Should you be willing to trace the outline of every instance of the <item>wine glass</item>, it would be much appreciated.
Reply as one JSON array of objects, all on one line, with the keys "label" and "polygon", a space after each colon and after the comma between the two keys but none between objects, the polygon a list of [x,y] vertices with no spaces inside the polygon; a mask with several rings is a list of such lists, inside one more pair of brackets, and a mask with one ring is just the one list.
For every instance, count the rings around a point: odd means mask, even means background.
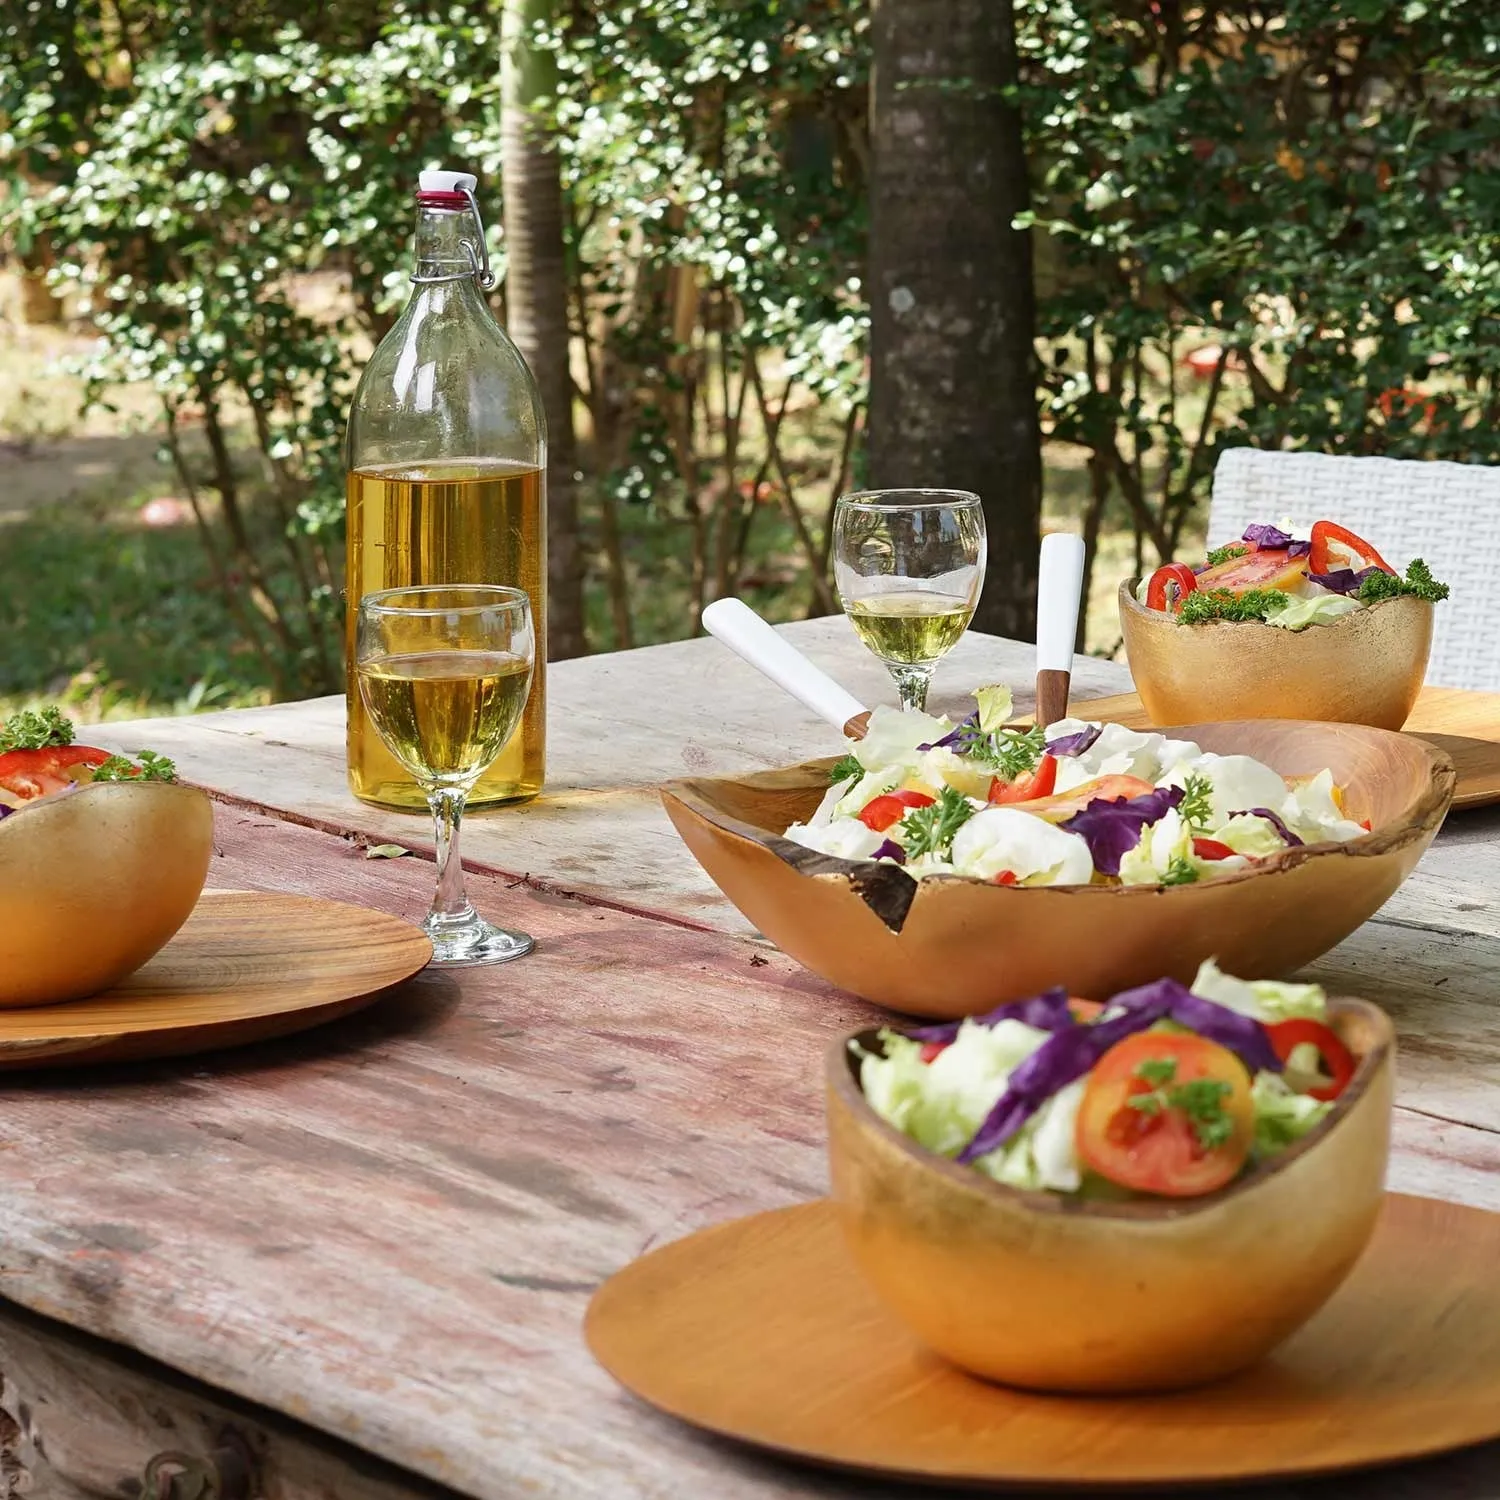
[{"label": "wine glass", "polygon": [[863,644],[885,663],[895,682],[903,709],[923,711],[935,664],[961,639],[977,604],[986,568],[985,525],[980,498],[973,492],[935,489],[895,489],[851,493],[838,498],[834,519],[833,552],[835,583],[840,603]]},{"label": "wine glass", "polygon": [[434,816],[437,869],[436,894],[422,927],[433,943],[435,965],[467,966],[500,962],[524,956],[535,947],[531,936],[494,927],[477,913],[466,897],[458,841],[466,797],[478,778],[499,756],[515,730],[528,697],[535,656],[534,629],[527,595],[519,589],[495,586],[417,586],[372,593],[359,600],[355,669],[362,698],[378,735],[423,788]]}]

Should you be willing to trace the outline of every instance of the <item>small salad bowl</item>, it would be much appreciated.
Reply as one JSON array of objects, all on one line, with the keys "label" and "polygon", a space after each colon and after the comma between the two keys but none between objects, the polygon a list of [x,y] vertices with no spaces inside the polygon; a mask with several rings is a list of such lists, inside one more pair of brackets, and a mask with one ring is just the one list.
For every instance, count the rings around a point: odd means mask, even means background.
[{"label": "small salad bowl", "polygon": [[887,1308],[924,1344],[957,1366],[991,1381],[1028,1389],[1073,1393],[1144,1392],[1186,1388],[1232,1374],[1258,1361],[1313,1316],[1347,1277],[1372,1235],[1382,1199],[1392,1114],[1394,1037],[1388,1017],[1366,1001],[1330,1000],[1329,1020],[1358,1060],[1357,1070],[1327,1116],[1309,1134],[1219,1191],[1197,1198],[1109,1201],[1011,1188],[921,1147],[880,1118],[863,1096],[851,1043],[878,1053],[880,1033],[868,1030],[840,1040],[827,1053],[827,1101],[833,1194],[853,1259]]},{"label": "small salad bowl", "polygon": [[212,853],[212,806],[204,792],[177,784],[115,782],[84,786],[0,819],[0,893],[8,913],[0,929],[0,1007],[34,1006],[77,999],[108,988],[152,958],[184,924],[203,889]]},{"label": "small salad bowl", "polygon": [[1259,621],[1179,623],[1174,614],[1148,608],[1136,599],[1134,579],[1120,586],[1119,611],[1126,653],[1137,693],[1152,723],[1162,725],[1217,719],[1268,718],[1353,723],[1398,731],[1407,719],[1421,689],[1431,647],[1434,616],[1432,602],[1409,595],[1388,599],[1296,631]]},{"label": "small salad bowl", "polygon": [[1409,875],[1446,816],[1456,780],[1451,760],[1441,751],[1415,738],[1361,726],[1253,720],[1174,727],[1170,733],[1216,753],[1250,755],[1286,777],[1311,777],[1328,768],[1344,792],[1347,818],[1368,821],[1372,832],[1348,841],[1291,847],[1243,869],[1192,885],[1003,886],[946,874],[915,881],[895,864],[823,855],[783,837],[789,825],[812,814],[828,787],[829,760],[740,778],[682,780],[662,788],[663,803],[680,836],[716,884],[761,933],[818,976],[847,991],[904,1013],[952,1021],[1060,983],[1078,996],[1115,992],[1166,975],[1186,983],[1211,956],[1232,973],[1265,977],[1287,974],[1329,951],[1377,911]]}]

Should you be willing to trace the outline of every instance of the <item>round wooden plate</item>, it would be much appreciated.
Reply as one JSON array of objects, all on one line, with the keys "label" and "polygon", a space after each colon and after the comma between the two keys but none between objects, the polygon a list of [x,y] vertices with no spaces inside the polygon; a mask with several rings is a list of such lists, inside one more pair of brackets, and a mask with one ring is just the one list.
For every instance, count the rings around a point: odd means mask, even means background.
[{"label": "round wooden plate", "polygon": [[0,1069],[96,1063],[180,1055],[267,1039],[315,1026],[375,1001],[381,991],[419,972],[431,958],[431,944],[421,929],[387,914],[319,898],[276,893],[206,890],[184,926],[152,960],[113,988],[82,1000],[33,1008],[0,1009]]},{"label": "round wooden plate", "polygon": [[[1239,1377],[1192,1392],[1158,1397],[1075,1398],[1030,1394],[986,1384],[927,1354],[878,1304],[847,1256],[831,1202],[824,1201],[758,1215],[703,1231],[650,1253],[604,1283],[589,1307],[584,1331],[593,1354],[620,1383],[655,1407],[704,1429],[797,1459],[889,1478],[986,1488],[1179,1485],[1316,1475],[1414,1459],[1500,1436],[1500,1216],[1439,1201],[1389,1195],[1375,1238],[1350,1279],[1319,1315],[1263,1364]],[[1225,1287],[1224,1317],[1235,1317],[1233,1287]]]}]

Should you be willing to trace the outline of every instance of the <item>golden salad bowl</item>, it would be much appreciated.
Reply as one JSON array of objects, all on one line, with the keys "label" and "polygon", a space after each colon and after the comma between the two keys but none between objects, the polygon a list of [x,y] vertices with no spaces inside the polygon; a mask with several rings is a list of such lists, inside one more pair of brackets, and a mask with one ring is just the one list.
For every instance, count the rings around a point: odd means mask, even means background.
[{"label": "golden salad bowl", "polygon": [[1354,723],[1398,731],[1408,718],[1423,683],[1432,641],[1433,604],[1412,596],[1397,596],[1294,632],[1262,622],[1213,621],[1183,625],[1172,614],[1147,608],[1135,598],[1133,580],[1120,586],[1119,611],[1126,653],[1135,688],[1152,723],[1160,725],[1216,719],[1272,718]]},{"label": "golden salad bowl", "polygon": [[898,866],[824,856],[782,837],[787,826],[810,815],[827,789],[829,760],[747,777],[680,780],[662,788],[664,805],[683,840],[716,884],[756,928],[789,955],[832,984],[897,1011],[951,1020],[1061,984],[1078,995],[1110,994],[1167,975],[1187,984],[1210,956],[1231,973],[1254,978],[1289,973],[1328,951],[1377,911],[1411,872],[1445,818],[1457,777],[1444,752],[1407,736],[1361,726],[1256,720],[1239,723],[1190,724],[1167,731],[1220,754],[1249,754],[1286,776],[1311,776],[1328,767],[1344,791],[1347,816],[1371,822],[1372,832],[1348,842],[1293,847],[1227,875],[1179,886],[1003,887],[964,877],[936,876],[916,882]]},{"label": "golden salad bowl", "polygon": [[832,1191],[852,1257],[883,1303],[921,1342],[966,1371],[1015,1387],[1074,1393],[1159,1391],[1206,1383],[1253,1365],[1310,1318],[1343,1282],[1371,1238],[1382,1199],[1392,1116],[1394,1035],[1389,1019],[1372,1004],[1348,999],[1330,1001],[1330,1021],[1359,1059],[1357,1072],[1324,1121],[1308,1136],[1216,1193],[1193,1199],[1110,1202],[1013,1189],[920,1147],[880,1118],[864,1100],[851,1041],[878,1052],[878,1032],[865,1031],[836,1043],[827,1053],[827,1098]]},{"label": "golden salad bowl", "polygon": [[201,894],[212,853],[212,805],[203,791],[168,783],[105,783],[50,798],[0,819],[0,893],[7,915],[0,927],[0,1008],[39,1005],[81,998],[107,988],[152,958],[182,926]]}]

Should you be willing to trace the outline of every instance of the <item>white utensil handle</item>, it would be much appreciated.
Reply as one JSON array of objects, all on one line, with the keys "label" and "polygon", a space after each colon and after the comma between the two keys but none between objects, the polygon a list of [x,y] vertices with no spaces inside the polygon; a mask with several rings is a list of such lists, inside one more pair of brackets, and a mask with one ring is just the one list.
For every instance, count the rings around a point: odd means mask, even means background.
[{"label": "white utensil handle", "polygon": [[701,617],[706,630],[821,718],[841,729],[854,717],[866,712],[864,705],[800,653],[742,600],[725,597],[706,606]]},{"label": "white utensil handle", "polygon": [[1085,551],[1083,537],[1070,533],[1054,533],[1044,537],[1041,546],[1039,569],[1036,671],[1070,671],[1073,661],[1081,598]]}]

